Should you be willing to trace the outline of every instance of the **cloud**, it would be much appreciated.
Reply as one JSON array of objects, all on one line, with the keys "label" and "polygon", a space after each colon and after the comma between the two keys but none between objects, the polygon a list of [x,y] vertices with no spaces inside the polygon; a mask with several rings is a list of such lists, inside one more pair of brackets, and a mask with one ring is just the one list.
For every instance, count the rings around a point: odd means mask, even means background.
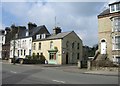
[{"label": "cloud", "polygon": [[3,11],[2,9],[3,15],[3,23],[7,26],[9,26],[13,23],[11,22],[16,23],[19,25],[27,25],[28,22],[33,22],[37,24],[38,25],[46,25],[49,31],[52,32],[52,30],[55,25],[55,17],[56,15],[56,20],[57,26],[61,26],[63,32],[64,31],[70,31],[74,30],[83,40],[84,44],[92,46],[93,45],[96,43],[97,43],[97,31],[98,27],[97,20],[97,16],[100,12],[100,11],[103,7],[105,3],[103,1],[102,3],[98,2],[62,2],[26,2],[14,2],[8,3],[10,2],[4,2],[3,5]]}]

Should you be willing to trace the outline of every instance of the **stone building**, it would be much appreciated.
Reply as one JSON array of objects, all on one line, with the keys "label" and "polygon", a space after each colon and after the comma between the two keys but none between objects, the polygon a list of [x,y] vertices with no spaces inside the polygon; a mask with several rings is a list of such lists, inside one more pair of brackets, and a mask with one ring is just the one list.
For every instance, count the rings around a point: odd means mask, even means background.
[{"label": "stone building", "polygon": [[99,53],[101,53],[97,55],[97,59],[104,59],[108,58],[112,61],[116,63],[120,63],[120,1],[118,2],[116,2],[109,4],[109,8],[105,10],[100,14],[98,16],[98,30],[99,46]]},{"label": "stone building", "polygon": [[44,34],[42,38],[39,37],[39,35],[35,35],[37,36],[37,39],[33,41],[33,54],[34,52],[37,56],[38,55],[42,54],[48,62],[48,64],[73,64],[73,63],[75,64],[79,61],[77,60],[82,60],[82,45],[83,47],[82,41],[74,31],[66,32],[61,32],[61,31],[60,27],[55,27],[55,29],[53,29],[53,34],[51,34],[51,35],[47,37]]},{"label": "stone building", "polygon": [[[9,51],[10,55],[10,60],[14,58],[13,57],[14,55],[16,59],[25,59],[27,55],[28,56],[31,56],[32,54],[32,42],[35,38],[36,40],[36,34],[45,34],[47,37],[49,34],[49,33],[45,25],[37,26],[34,22],[34,24],[30,22],[28,24],[28,29],[22,30],[21,29],[21,33],[20,30],[16,35],[15,39],[12,39],[10,42],[10,53]],[[24,28],[20,28],[22,29]]]}]

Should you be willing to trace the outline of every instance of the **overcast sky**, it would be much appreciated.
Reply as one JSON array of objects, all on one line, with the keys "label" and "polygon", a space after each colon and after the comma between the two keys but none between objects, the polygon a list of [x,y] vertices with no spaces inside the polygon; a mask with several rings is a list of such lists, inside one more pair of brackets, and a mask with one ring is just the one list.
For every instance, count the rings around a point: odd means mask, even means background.
[{"label": "overcast sky", "polygon": [[[37,0],[34,1],[36,2],[30,2],[26,1],[22,2],[2,2],[2,6],[0,3],[0,8],[2,8],[0,15],[1,16],[2,16],[2,21],[0,21],[0,22],[3,27],[0,27],[0,28],[4,29],[6,26],[10,27],[12,23],[13,24],[18,25],[27,26],[28,22],[32,22],[37,24],[38,26],[42,25],[46,25],[47,29],[52,33],[52,30],[55,26],[55,15],[56,17],[56,26],[60,26],[62,30],[62,32],[72,31],[74,30],[83,41],[84,45],[92,46],[98,42],[98,24],[97,15],[101,13],[103,11],[110,1],[106,2],[46,2],[40,2]],[[111,0],[113,1],[115,0]],[[2,15],[1,14],[2,12]]]}]

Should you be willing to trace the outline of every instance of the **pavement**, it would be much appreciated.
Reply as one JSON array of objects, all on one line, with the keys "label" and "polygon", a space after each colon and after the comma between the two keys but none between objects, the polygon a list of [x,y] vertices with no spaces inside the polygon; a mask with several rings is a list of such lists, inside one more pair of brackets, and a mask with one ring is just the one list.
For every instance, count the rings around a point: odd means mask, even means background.
[{"label": "pavement", "polygon": [[[88,70],[85,68],[80,69],[76,66],[78,65],[59,65],[45,64],[17,64],[16,62],[16,65],[27,66],[34,66],[39,67],[50,68],[55,69],[59,70],[57,69],[62,70],[66,72],[76,73],[87,74],[98,75],[111,76],[118,76],[119,75],[120,76],[119,72],[117,71],[110,71],[96,70]],[[7,64],[13,64],[8,62],[8,61],[2,61],[2,63]]]}]

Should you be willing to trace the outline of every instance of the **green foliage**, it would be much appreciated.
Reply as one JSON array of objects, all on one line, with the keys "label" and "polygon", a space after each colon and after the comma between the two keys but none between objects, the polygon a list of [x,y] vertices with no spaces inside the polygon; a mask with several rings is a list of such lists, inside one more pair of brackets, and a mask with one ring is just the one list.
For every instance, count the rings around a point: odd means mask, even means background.
[{"label": "green foliage", "polygon": [[33,58],[36,58],[34,57],[36,56],[34,52],[32,55]]},{"label": "green foliage", "polygon": [[27,55],[26,57],[27,59],[31,59],[33,58],[29,55]]},{"label": "green foliage", "polygon": [[40,56],[39,54],[35,55],[37,54],[33,53],[32,56],[27,55],[26,58],[27,59],[24,59],[23,63],[26,64],[44,64],[46,59],[45,58],[42,53]]},{"label": "green foliage", "polygon": [[41,62],[44,63],[45,63],[45,59],[46,60],[44,56],[41,54],[40,57]]},{"label": "green foliage", "polygon": [[59,49],[55,46],[54,49],[57,50]]}]

